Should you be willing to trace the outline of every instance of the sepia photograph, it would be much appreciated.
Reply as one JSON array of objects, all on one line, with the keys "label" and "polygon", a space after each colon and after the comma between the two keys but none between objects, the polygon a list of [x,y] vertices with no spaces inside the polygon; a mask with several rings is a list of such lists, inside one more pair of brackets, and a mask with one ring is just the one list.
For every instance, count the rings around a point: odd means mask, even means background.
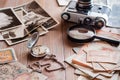
[{"label": "sepia photograph", "polygon": [[11,8],[7,8],[5,9],[1,9],[0,12],[0,32],[14,28],[19,27],[21,27],[22,23],[21,22],[15,14],[13,10]]},{"label": "sepia photograph", "polygon": [[[39,16],[44,17],[45,19],[49,19],[46,21],[44,21],[42,25],[47,29],[50,29],[56,26],[56,25],[58,25],[58,21],[52,18],[36,1],[29,2],[29,3],[23,6],[23,9],[29,13],[29,12],[33,12]],[[40,18],[40,17],[39,18]],[[40,19],[39,20],[40,20]]]},{"label": "sepia photograph", "polygon": [[[40,27],[34,30],[30,33],[27,35],[23,37],[12,39],[5,39],[5,40],[8,45],[12,45],[26,41],[27,41],[29,36],[35,32],[39,32],[39,35],[43,35],[47,33],[49,31],[47,29],[42,26],[38,26]],[[24,35],[26,31],[24,29]]]},{"label": "sepia photograph", "polygon": [[[14,39],[24,37],[25,35],[24,36],[24,31],[25,25],[23,24],[21,25],[20,26],[20,27],[15,28],[8,30],[0,32],[0,40],[10,39]],[[27,13],[21,8],[13,8],[13,10],[17,17],[20,19],[20,20],[22,24],[22,20],[23,16]]]},{"label": "sepia photograph", "polygon": [[16,15],[21,21],[22,23],[23,17],[23,16],[27,14],[27,12],[21,7],[17,7],[13,8],[13,9]]},{"label": "sepia photograph", "polygon": [[24,30],[21,26],[21,28],[16,28],[11,30],[5,31],[0,33],[0,40],[10,39],[14,39],[24,37]]},{"label": "sepia photograph", "polygon": [[45,27],[44,29],[44,26],[39,26],[41,27],[37,28],[37,32],[39,32],[39,35],[43,35],[49,32],[48,31]]},{"label": "sepia photograph", "polygon": [[[43,23],[47,21],[48,20],[50,19],[41,15],[39,15],[33,12],[30,12],[24,16],[23,19],[23,24],[24,22],[25,26],[27,26],[25,29],[25,35],[27,35],[33,31],[34,30],[41,27]],[[45,32],[46,32],[46,31],[45,30]]]},{"label": "sepia photograph", "polygon": [[5,40],[8,45],[12,45],[23,42],[28,40],[28,36],[25,36],[25,37],[14,39],[7,39]]},{"label": "sepia photograph", "polygon": [[[43,35],[47,33],[49,29],[50,29],[56,26],[57,24],[58,26],[58,22],[54,19],[43,9],[42,8],[36,1],[31,1],[33,2],[30,2],[26,4],[18,6],[13,8],[14,12],[21,22],[22,26],[19,28],[13,29],[12,31],[10,30],[2,33],[1,36],[2,34],[2,39],[6,41],[8,44],[9,45],[13,45],[27,40],[29,36],[30,35],[34,32],[39,32],[39,35]],[[17,33],[20,28],[20,32],[23,34],[16,33],[16,31]]]}]

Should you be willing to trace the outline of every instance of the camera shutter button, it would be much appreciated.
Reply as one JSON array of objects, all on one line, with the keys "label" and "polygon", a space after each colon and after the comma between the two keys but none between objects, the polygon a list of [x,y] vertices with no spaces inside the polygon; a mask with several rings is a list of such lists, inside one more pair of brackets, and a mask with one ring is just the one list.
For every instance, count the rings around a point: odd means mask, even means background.
[{"label": "camera shutter button", "polygon": [[68,13],[64,13],[60,16],[65,20],[69,20],[70,18],[70,14]]}]

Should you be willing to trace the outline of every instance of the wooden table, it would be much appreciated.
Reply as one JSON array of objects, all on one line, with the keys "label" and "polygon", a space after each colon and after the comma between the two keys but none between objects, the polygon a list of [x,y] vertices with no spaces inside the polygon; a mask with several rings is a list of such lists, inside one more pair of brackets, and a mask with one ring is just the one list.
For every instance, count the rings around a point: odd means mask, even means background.
[{"label": "wooden table", "polygon": [[[49,47],[51,52],[51,53],[56,55],[58,60],[62,62],[66,67],[66,70],[61,71],[57,71],[49,73],[48,72],[44,72],[42,73],[49,77],[49,79],[47,80],[76,80],[77,78],[77,77],[74,73],[74,68],[73,68],[65,63],[64,62],[65,59],[74,54],[74,52],[72,50],[73,47],[81,46],[70,42],[67,38],[66,36],[66,32],[67,28],[71,25],[71,23],[65,22],[62,20],[61,21],[61,16],[60,16],[65,7],[59,7],[56,1],[57,0],[37,0],[40,4],[49,14],[60,22],[60,24],[54,28],[49,31],[46,35],[42,36],[40,36],[38,42],[37,41],[36,45],[45,45]],[[8,47],[12,47],[14,48],[19,62],[20,62],[25,65],[27,65],[39,60],[37,57],[37,59],[31,56],[29,52],[29,50],[26,46],[27,42],[23,42],[12,46],[8,46],[4,41],[0,41],[0,49],[6,48]],[[30,0],[0,0],[0,8],[11,7],[18,6],[25,3],[29,1],[32,1]]]},{"label": "wooden table", "polygon": [[[73,54],[74,54],[72,50],[72,49],[75,45],[71,43],[70,44],[66,37],[66,31],[67,27],[71,24],[70,23],[66,23],[61,20],[61,15],[60,17],[62,10],[63,12],[64,7],[59,7],[56,1],[57,0],[37,0],[41,5],[49,14],[60,22],[60,24],[54,28],[49,31],[46,35],[42,36],[41,36],[36,44],[37,45],[45,45],[49,47],[51,52],[51,53],[56,55],[58,60],[62,62],[66,67],[66,70],[60,71],[51,72],[51,73],[44,72],[42,73],[49,77],[49,79],[47,80],[74,80],[76,79],[76,75],[74,75],[74,69],[70,66],[65,63],[64,64],[64,59],[68,57]],[[8,46],[4,41],[0,41],[0,49],[6,48],[8,47],[12,47],[14,48],[19,62],[23,63],[21,64],[27,65],[31,63],[40,60],[38,59],[33,58],[35,57],[30,56],[29,50],[26,46],[27,42],[23,42],[12,46]],[[25,3],[29,1],[32,1],[30,0],[0,0],[0,8],[11,7],[18,6]]]}]

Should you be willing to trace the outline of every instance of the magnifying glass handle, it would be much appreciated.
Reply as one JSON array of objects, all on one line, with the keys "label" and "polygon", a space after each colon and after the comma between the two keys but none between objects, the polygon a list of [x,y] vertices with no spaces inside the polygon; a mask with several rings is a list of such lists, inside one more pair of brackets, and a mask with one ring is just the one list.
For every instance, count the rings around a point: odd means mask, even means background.
[{"label": "magnifying glass handle", "polygon": [[94,38],[99,39],[103,41],[108,41],[106,42],[118,44],[120,43],[120,41],[107,38],[96,36],[94,36]]}]

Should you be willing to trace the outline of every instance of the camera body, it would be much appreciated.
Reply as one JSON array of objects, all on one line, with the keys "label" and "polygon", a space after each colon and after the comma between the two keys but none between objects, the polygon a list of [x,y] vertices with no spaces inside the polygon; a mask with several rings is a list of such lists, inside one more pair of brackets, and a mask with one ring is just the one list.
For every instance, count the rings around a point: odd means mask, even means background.
[{"label": "camera body", "polygon": [[63,20],[77,23],[81,23],[87,25],[91,25],[95,27],[96,29],[100,29],[101,27],[105,26],[108,19],[109,15],[111,11],[111,9],[107,6],[99,5],[95,4],[91,4],[90,0],[86,0],[86,1],[84,0],[85,2],[78,0],[78,2],[76,1],[70,1],[66,8],[65,9],[61,16]]}]

